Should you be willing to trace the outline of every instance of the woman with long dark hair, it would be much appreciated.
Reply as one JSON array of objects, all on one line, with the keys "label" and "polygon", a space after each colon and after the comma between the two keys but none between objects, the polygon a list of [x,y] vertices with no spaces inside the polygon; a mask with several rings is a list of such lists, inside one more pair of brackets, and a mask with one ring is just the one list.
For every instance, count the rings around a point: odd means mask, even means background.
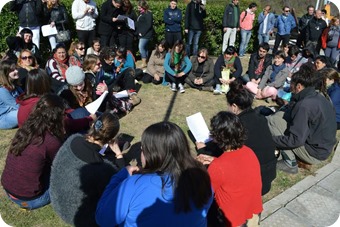
[{"label": "woman with long dark hair", "polygon": [[[136,167],[128,166],[112,177],[110,182],[106,188],[97,206],[96,219],[98,225],[103,226],[113,226],[118,225],[133,226],[137,225],[144,226],[162,226],[165,222],[167,226],[207,226],[206,215],[212,201],[212,192],[209,177],[204,167],[191,156],[188,142],[184,133],[176,124],[169,122],[160,122],[150,126],[142,133],[141,146],[142,152],[141,157],[143,169]],[[141,171],[136,174],[132,174],[139,170]]]},{"label": "woman with long dark hair", "polygon": [[18,83],[19,75],[15,63],[11,61],[6,60],[1,62],[0,63],[0,129],[9,129],[17,127],[18,125],[17,115],[19,106],[16,102],[16,98],[23,92]]},{"label": "woman with long dark hair", "polygon": [[165,80],[170,83],[171,83],[171,90],[175,92],[177,91],[177,86],[179,89],[180,93],[184,93],[185,91],[184,86],[184,82],[187,75],[191,69],[192,68],[192,64],[189,58],[186,54],[184,42],[181,40],[177,40],[171,50],[171,51],[166,54],[164,62],[165,76]]},{"label": "woman with long dark hair", "polygon": [[11,142],[4,170],[2,174],[1,182],[10,199],[21,207],[27,209],[35,209],[46,205],[50,203],[49,186],[49,179],[52,162],[64,139],[64,128],[63,124],[64,112],[64,105],[62,100],[57,95],[47,94],[42,97],[37,104],[34,110],[21,128],[19,128]]}]

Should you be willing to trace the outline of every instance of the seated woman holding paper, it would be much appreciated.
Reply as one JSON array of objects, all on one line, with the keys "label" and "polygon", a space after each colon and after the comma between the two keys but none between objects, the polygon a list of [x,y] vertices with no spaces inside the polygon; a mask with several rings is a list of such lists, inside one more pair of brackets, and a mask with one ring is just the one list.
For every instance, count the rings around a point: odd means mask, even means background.
[{"label": "seated woman holding paper", "polygon": [[246,88],[255,95],[255,98],[260,99],[270,98],[274,100],[276,99],[279,89],[282,89],[285,82],[289,74],[289,71],[284,62],[286,57],[283,51],[278,51],[275,55],[273,64],[267,67],[265,73],[261,79],[259,85],[253,82],[249,82],[246,84]]},{"label": "seated woman holding paper", "polygon": [[246,131],[240,119],[233,113],[221,111],[211,119],[211,134],[213,139],[224,152],[220,157],[216,158],[208,155],[201,154],[196,158],[203,163],[209,165],[208,170],[215,195],[215,201],[209,210],[208,219],[209,226],[250,226],[248,222],[251,221],[259,222],[259,215],[263,209],[262,205],[261,188],[262,188],[260,167],[259,162],[252,149],[244,145],[246,138]]},{"label": "seated woman holding paper", "polygon": [[214,75],[216,86],[214,91],[212,92],[216,95],[220,95],[223,91],[224,93],[228,92],[229,88],[229,84],[235,80],[236,78],[241,77],[243,68],[240,60],[236,53],[236,49],[232,46],[228,46],[224,52],[224,54],[219,56],[214,66]]},{"label": "seated woman holding paper", "polygon": [[105,112],[93,123],[89,131],[85,136],[78,134],[70,136],[60,148],[53,162],[50,181],[50,191],[51,203],[54,210],[65,222],[74,226],[97,226],[95,222],[95,212],[98,201],[107,184],[109,183],[111,176],[125,166],[125,161],[123,155],[116,139],[120,126],[118,117],[114,114]]},{"label": "seated woman holding paper", "polygon": [[189,74],[185,81],[190,87],[195,88],[199,90],[213,91],[213,86],[215,85],[214,74],[214,65],[213,61],[208,55],[208,50],[205,48],[201,48],[198,52],[197,56],[192,56],[191,61],[192,65],[192,69]]},{"label": "seated woman holding paper", "polygon": [[186,55],[184,42],[181,40],[177,40],[171,50],[171,51],[166,54],[164,62],[165,76],[165,81],[169,82],[171,85],[170,89],[175,92],[176,92],[178,87],[180,93],[184,93],[185,92],[184,85],[185,79],[190,71],[192,67],[192,64],[188,56]]},{"label": "seated woman holding paper", "polygon": [[[67,11],[64,5],[60,3],[60,0],[46,0],[48,1],[44,1],[43,9],[46,22],[52,27],[56,27],[57,31],[62,31],[68,27],[68,20]],[[51,49],[52,51],[56,46],[57,44],[56,35],[49,35],[48,38],[50,43]]]}]

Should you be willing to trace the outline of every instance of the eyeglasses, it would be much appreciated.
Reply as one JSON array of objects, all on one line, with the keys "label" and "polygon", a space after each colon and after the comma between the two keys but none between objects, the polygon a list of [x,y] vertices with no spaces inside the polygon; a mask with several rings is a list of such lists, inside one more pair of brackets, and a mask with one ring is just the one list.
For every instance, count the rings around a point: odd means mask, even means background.
[{"label": "eyeglasses", "polygon": [[33,56],[22,56],[21,59],[24,60],[30,59],[31,61],[33,58]]},{"label": "eyeglasses", "polygon": [[79,50],[84,50],[85,48],[84,47],[80,47],[80,48],[77,49]]},{"label": "eyeglasses", "polygon": [[290,12],[290,10],[285,10],[285,12]]},{"label": "eyeglasses", "polygon": [[206,58],[207,57],[203,56],[198,55],[197,57],[199,58],[206,59]]}]

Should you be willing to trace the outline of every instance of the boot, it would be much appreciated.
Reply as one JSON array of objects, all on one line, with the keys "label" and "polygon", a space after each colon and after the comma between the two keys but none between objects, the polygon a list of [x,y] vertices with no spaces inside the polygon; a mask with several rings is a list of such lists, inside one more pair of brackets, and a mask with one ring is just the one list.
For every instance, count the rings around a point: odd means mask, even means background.
[{"label": "boot", "polygon": [[142,58],[142,63],[141,68],[146,68],[147,66],[147,62],[146,58]]}]

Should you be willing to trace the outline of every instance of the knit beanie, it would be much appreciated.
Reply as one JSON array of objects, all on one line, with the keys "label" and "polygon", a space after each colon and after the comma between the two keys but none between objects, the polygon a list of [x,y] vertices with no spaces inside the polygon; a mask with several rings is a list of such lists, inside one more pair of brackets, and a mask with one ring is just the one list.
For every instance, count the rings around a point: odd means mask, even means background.
[{"label": "knit beanie", "polygon": [[66,71],[66,77],[67,83],[73,86],[81,84],[84,80],[85,79],[85,75],[82,69],[78,66],[70,66]]}]

